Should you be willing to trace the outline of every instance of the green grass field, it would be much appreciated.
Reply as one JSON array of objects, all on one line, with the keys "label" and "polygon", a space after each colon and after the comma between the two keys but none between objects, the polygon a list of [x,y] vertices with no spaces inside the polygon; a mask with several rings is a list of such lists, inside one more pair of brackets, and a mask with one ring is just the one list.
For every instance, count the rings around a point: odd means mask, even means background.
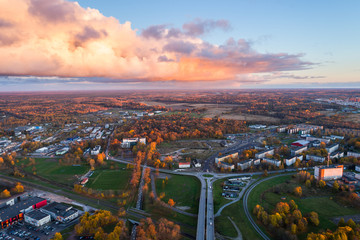
[{"label": "green grass field", "polygon": [[89,182],[86,184],[86,188],[87,187],[99,190],[122,190],[126,189],[129,179],[131,175],[131,170],[126,169],[112,170],[106,170],[98,169],[100,170],[95,170],[94,174],[89,178]]},{"label": "green grass field", "polygon": [[244,213],[242,200],[227,207],[222,211],[222,216],[215,218],[215,230],[224,236],[232,237],[236,237],[237,233],[231,222],[229,221],[228,216],[230,216],[237,226],[242,234],[244,240],[262,239],[257,233],[250,223],[247,219]]},{"label": "green grass field", "polygon": [[[62,183],[72,185],[77,179],[75,175],[80,176],[86,173],[91,168],[87,165],[73,166],[72,165],[68,166],[60,165],[56,159],[50,159],[37,158],[35,161],[35,166],[28,166],[24,168],[24,171],[31,173],[33,173],[33,167],[35,167],[36,174],[47,179],[55,181]],[[22,164],[27,165],[29,161],[27,160],[19,160],[18,166]]]},{"label": "green grass field", "polygon": [[[297,204],[303,215],[305,215],[312,211],[318,212],[320,223],[318,227],[309,226],[309,231],[317,232],[320,230],[324,230],[329,229],[334,230],[337,226],[330,220],[333,218],[339,216],[358,214],[360,213],[360,209],[350,207],[338,202],[331,192],[329,186],[322,189],[315,187],[309,189],[297,182],[289,176],[281,176],[259,184],[249,195],[249,210],[251,213],[255,205],[260,203],[267,211],[271,212],[275,207],[278,202],[283,201],[288,202],[293,199]],[[271,191],[264,192],[273,187],[281,187],[284,189],[292,189],[296,186],[301,186],[303,190],[303,198],[296,197],[291,193],[287,193],[283,192],[275,193]],[[282,196],[286,198],[286,200],[281,200]],[[299,238],[304,238],[307,236],[304,235]]]},{"label": "green grass field", "polygon": [[193,213],[198,213],[198,207],[200,195],[200,190],[201,186],[200,182],[197,178],[189,176],[169,175],[167,184],[163,184],[163,179],[156,179],[156,190],[158,197],[162,191],[165,193],[165,198],[164,196],[163,201],[167,202],[171,198],[176,202],[176,206],[187,206],[191,208],[186,211]]},{"label": "green grass field", "polygon": [[[196,235],[197,218],[196,217],[192,217],[177,213],[154,202],[154,200],[150,199],[149,194],[152,190],[151,189],[151,184],[149,184],[149,189],[148,193],[144,195],[143,209],[148,213],[150,213],[152,219],[157,219],[157,220],[163,217],[175,223],[180,225],[181,229],[181,232],[186,233],[190,235],[195,237]],[[183,236],[182,237],[181,239],[189,239]]]}]

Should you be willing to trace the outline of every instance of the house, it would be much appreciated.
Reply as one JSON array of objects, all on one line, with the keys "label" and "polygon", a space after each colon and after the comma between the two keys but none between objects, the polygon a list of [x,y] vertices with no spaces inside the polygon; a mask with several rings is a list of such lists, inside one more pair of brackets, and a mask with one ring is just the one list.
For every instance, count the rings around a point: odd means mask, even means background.
[{"label": "house", "polygon": [[310,142],[305,140],[299,140],[294,142],[290,145],[292,146],[297,147],[303,147],[308,146]]},{"label": "house", "polygon": [[268,162],[266,163],[272,164],[278,167],[280,166],[281,162],[282,161],[274,159],[268,158],[263,158],[263,162]]},{"label": "house", "polygon": [[77,209],[75,209],[71,206],[67,206],[63,204],[55,202],[52,203],[42,208],[41,211],[50,215],[52,219],[63,223],[66,222],[70,221],[78,217],[79,213]]},{"label": "house", "polygon": [[301,162],[303,160],[303,156],[301,155],[297,155],[289,159],[285,159],[285,162],[287,166],[289,166],[293,165],[296,161],[298,158]]},{"label": "house", "polygon": [[331,145],[326,147],[326,149],[328,153],[332,153],[336,151],[337,149],[338,151],[339,145],[340,144],[333,144]]},{"label": "house", "polygon": [[314,155],[306,155],[306,160],[312,160],[318,162],[323,162],[325,161],[325,157],[318,156]]},{"label": "house", "polygon": [[307,150],[307,146],[296,146],[298,147],[293,147],[291,150],[291,156],[295,156],[298,155],[303,152]]},{"label": "house", "polygon": [[98,155],[99,154],[101,150],[101,146],[99,145],[95,146],[91,151],[91,155]]},{"label": "house", "polygon": [[189,162],[179,162],[179,168],[183,169],[184,168],[190,168],[191,166],[190,167],[191,163]]},{"label": "house", "polygon": [[37,227],[39,227],[45,224],[50,222],[51,220],[51,216],[48,214],[44,213],[39,210],[34,210],[25,214],[24,217],[25,222]]},{"label": "house", "polygon": [[343,165],[332,165],[328,166],[324,165],[322,166],[316,166],[314,171],[314,175],[317,180],[330,180],[341,179],[343,175]]},{"label": "house", "polygon": [[80,184],[84,186],[88,181],[89,180],[86,176],[86,178],[83,178],[80,183]]},{"label": "house", "polygon": [[195,168],[201,167],[201,164],[198,159],[195,159],[192,161]]},{"label": "house", "polygon": [[126,138],[128,139],[123,139],[122,144],[121,142],[121,147],[124,148],[130,148],[136,145],[138,144],[136,143],[141,143],[146,144],[146,138]]},{"label": "house", "polygon": [[254,159],[248,159],[250,160],[246,160],[238,163],[237,166],[241,168],[241,170],[246,170],[244,169],[250,168],[254,161]]},{"label": "house", "polygon": [[47,200],[39,197],[31,197],[26,199],[22,199],[18,198],[18,200],[15,204],[15,200],[10,203],[10,205],[8,205],[0,209],[0,222],[2,229],[3,229],[15,223],[24,219],[24,214],[29,212],[35,209],[41,208],[47,204]]},{"label": "house", "polygon": [[267,155],[273,155],[274,153],[274,149],[267,149],[269,150],[265,150],[255,154],[255,158],[259,159],[259,158],[261,159],[265,157]]}]

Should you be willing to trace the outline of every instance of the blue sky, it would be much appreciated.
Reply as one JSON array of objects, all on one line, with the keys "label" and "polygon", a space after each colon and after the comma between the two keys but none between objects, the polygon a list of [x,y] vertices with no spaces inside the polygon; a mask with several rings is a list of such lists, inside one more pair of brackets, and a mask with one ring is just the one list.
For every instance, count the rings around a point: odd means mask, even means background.
[{"label": "blue sky", "polygon": [[[118,19],[120,23],[131,22],[131,29],[137,29],[137,34],[141,35],[142,30],[154,25],[164,25],[168,28],[176,28],[181,29],[184,23],[200,20],[225,20],[229,22],[231,28],[226,30],[217,28],[200,36],[202,40],[217,46],[225,43],[229,38],[238,39],[245,39],[255,51],[264,54],[275,54],[282,53],[300,55],[300,60],[313,63],[310,68],[285,72],[278,78],[271,72],[254,73],[250,78],[255,75],[256,80],[264,77],[267,81],[249,82],[238,84],[224,84],[214,83],[215,88],[221,85],[230,88],[277,88],[282,86],[287,87],[360,87],[360,46],[360,33],[357,29],[360,24],[360,1],[272,1],[242,0],[234,1],[230,0],[222,1],[134,1],[112,0],[78,0],[79,5],[84,8],[88,7],[99,10],[101,14]],[[108,83],[106,86],[101,82],[85,86],[81,83],[64,84],[52,83],[42,86],[41,89],[50,89],[56,86],[62,89],[77,88],[133,88],[134,83]],[[151,82],[140,84],[145,88],[194,88],[202,84],[192,82],[184,84],[176,82]],[[19,83],[12,83],[3,77],[2,81],[6,90],[14,90],[19,88]],[[30,82],[23,82],[31,86],[27,89],[38,88],[40,83]],[[231,82],[226,78],[226,83]]]}]

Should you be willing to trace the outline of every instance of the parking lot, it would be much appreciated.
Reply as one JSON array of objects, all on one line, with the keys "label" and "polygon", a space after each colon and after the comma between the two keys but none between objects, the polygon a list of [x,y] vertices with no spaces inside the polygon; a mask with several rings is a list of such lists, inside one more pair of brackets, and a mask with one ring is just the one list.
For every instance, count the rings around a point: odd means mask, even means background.
[{"label": "parking lot", "polygon": [[51,239],[56,232],[59,232],[73,224],[75,224],[79,221],[77,219],[65,224],[60,224],[54,221],[50,223],[40,227],[36,227],[26,223],[22,222],[16,223],[6,229],[2,230],[0,233],[0,240],[46,240]]}]

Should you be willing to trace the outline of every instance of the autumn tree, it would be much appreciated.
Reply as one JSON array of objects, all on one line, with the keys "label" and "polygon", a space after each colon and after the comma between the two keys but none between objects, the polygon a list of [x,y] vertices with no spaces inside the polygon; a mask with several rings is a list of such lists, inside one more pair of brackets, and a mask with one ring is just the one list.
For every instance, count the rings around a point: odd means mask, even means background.
[{"label": "autumn tree", "polygon": [[95,167],[95,160],[94,159],[90,159],[89,162],[89,164],[91,168],[91,170],[94,170],[95,169],[94,165]]},{"label": "autumn tree", "polygon": [[63,238],[61,234],[62,233],[56,232],[54,236],[51,240],[63,240]]},{"label": "autumn tree", "polygon": [[10,191],[9,191],[6,189],[4,190],[0,193],[0,198],[9,198],[11,196]]},{"label": "autumn tree", "polygon": [[142,219],[139,226],[137,228],[137,239],[142,240],[165,240],[172,239],[176,240],[180,239],[181,235],[180,234],[180,226],[174,223],[163,218],[160,219],[156,224],[149,218],[145,219]]},{"label": "autumn tree", "polygon": [[298,187],[295,187],[294,190],[294,194],[299,197],[303,196],[302,195],[302,189],[299,185]]},{"label": "autumn tree", "polygon": [[309,217],[308,218],[313,225],[318,226],[319,224],[319,218],[317,213],[313,211],[309,213]]},{"label": "autumn tree", "polygon": [[333,188],[333,189],[336,193],[338,191],[340,186],[339,185],[338,181],[334,181]]},{"label": "autumn tree", "polygon": [[104,164],[105,154],[106,153],[99,153],[97,156],[97,162],[99,165],[103,165]]},{"label": "autumn tree", "polygon": [[174,200],[170,198],[168,201],[168,204],[171,206],[169,207],[173,207],[175,204]]},{"label": "autumn tree", "polygon": [[319,186],[320,188],[324,188],[326,186],[326,182],[322,180],[319,181]]},{"label": "autumn tree", "polygon": [[11,190],[16,193],[20,193],[24,192],[24,186],[19,182],[17,182],[16,186]]}]

